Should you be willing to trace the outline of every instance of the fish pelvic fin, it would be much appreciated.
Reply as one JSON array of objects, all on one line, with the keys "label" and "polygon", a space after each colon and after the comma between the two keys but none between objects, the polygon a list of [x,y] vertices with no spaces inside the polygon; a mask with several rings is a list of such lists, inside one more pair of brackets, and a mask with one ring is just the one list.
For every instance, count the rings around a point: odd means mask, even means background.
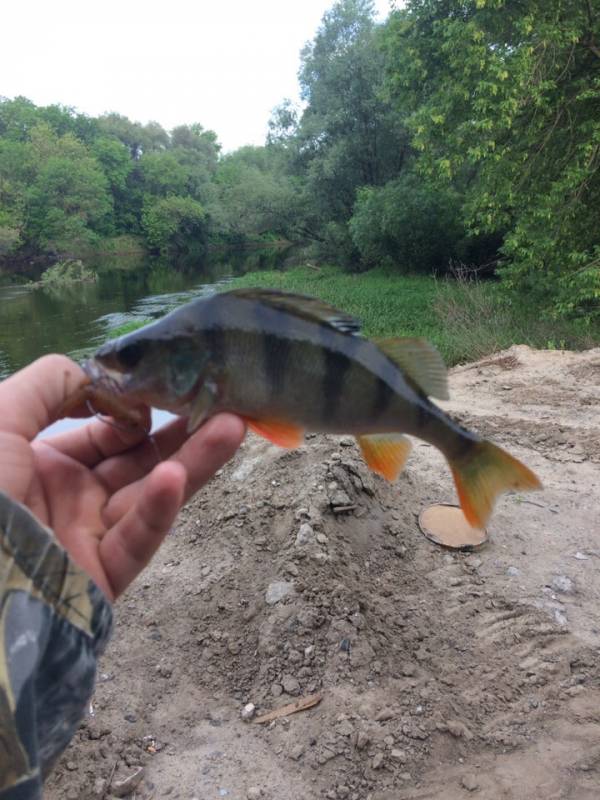
[{"label": "fish pelvic fin", "polygon": [[268,419],[257,420],[251,419],[246,419],[249,428],[259,435],[279,446],[292,449],[298,447],[303,443],[304,437],[304,430],[298,426],[292,423],[280,420]]},{"label": "fish pelvic fin", "polygon": [[378,434],[358,436],[357,441],[367,465],[375,472],[390,481],[394,481],[402,471],[412,448],[411,442],[402,434]]},{"label": "fish pelvic fin", "polygon": [[509,490],[527,491],[541,489],[541,483],[535,474],[518,460],[499,447],[487,441],[473,442],[466,455],[459,459],[449,459],[450,465],[463,512],[468,522],[474,527],[484,528],[493,509],[497,497],[502,493]]}]

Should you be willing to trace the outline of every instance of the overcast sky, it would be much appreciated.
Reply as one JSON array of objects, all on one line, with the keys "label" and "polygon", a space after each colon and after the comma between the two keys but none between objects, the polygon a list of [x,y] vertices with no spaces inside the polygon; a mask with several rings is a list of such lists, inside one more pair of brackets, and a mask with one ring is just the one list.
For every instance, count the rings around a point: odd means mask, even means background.
[{"label": "overcast sky", "polygon": [[[263,144],[270,111],[285,97],[297,98],[299,54],[305,42],[313,38],[324,12],[333,4],[329,0],[169,0],[3,0],[1,17],[2,39],[0,50],[0,96],[26,96],[39,106],[58,102],[94,116],[113,110],[141,122],[156,120],[168,130],[180,123],[198,122],[216,132],[225,151],[247,144]],[[387,16],[390,0],[374,0],[381,19]]]}]

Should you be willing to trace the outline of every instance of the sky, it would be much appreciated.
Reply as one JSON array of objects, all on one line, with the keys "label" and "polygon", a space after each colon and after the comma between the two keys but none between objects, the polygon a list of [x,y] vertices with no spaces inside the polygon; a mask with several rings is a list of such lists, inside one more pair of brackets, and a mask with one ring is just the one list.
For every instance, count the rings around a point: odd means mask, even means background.
[{"label": "sky", "polygon": [[[22,94],[38,105],[61,103],[93,116],[113,110],[141,123],[156,120],[168,130],[178,125],[196,122],[216,132],[225,152],[247,144],[264,144],[270,111],[286,97],[298,98],[297,75],[301,48],[314,36],[324,13],[334,0],[126,0],[5,0],[2,6],[2,45],[0,49],[0,96],[11,98]],[[390,0],[375,0],[374,4],[381,20],[387,16]]]}]

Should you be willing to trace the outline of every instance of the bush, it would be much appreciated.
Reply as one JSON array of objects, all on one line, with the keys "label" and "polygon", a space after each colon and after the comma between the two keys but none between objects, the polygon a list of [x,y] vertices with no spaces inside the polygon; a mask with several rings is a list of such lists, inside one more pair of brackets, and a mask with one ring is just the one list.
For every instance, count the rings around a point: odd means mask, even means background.
[{"label": "bush", "polygon": [[427,273],[446,271],[449,261],[458,255],[461,241],[465,235],[460,219],[459,200],[452,189],[434,188],[424,179],[413,173],[406,173],[399,178],[389,182],[382,187],[365,187],[359,190],[358,197],[349,226],[353,241],[365,263],[369,266],[380,264],[392,266],[403,271]]}]

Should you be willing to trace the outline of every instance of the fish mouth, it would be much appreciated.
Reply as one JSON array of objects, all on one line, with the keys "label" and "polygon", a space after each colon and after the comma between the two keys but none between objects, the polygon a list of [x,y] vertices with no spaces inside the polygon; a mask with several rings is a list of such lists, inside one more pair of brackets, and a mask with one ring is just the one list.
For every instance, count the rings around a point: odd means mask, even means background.
[{"label": "fish mouth", "polygon": [[95,358],[87,359],[81,366],[94,388],[99,389],[115,394],[122,394],[124,390],[124,377],[123,373],[106,367],[99,363]]}]

